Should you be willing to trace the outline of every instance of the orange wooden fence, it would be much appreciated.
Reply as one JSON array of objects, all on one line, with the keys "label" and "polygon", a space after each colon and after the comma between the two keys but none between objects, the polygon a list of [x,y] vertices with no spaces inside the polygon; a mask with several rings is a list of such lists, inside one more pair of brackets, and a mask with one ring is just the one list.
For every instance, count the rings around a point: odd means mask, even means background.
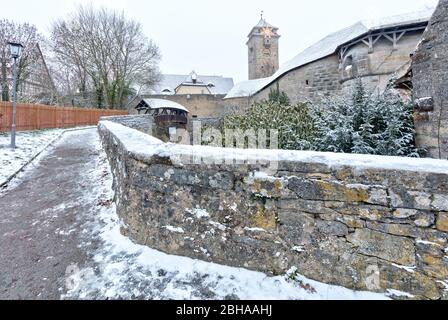
[{"label": "orange wooden fence", "polygon": [[[127,110],[91,109],[41,105],[29,104],[17,104],[17,108],[16,125],[17,131],[35,130],[39,129],[58,128],[63,128],[90,125],[96,125],[101,117],[104,116],[127,115]],[[10,131],[12,122],[12,103],[8,102],[0,102],[0,131]]]}]

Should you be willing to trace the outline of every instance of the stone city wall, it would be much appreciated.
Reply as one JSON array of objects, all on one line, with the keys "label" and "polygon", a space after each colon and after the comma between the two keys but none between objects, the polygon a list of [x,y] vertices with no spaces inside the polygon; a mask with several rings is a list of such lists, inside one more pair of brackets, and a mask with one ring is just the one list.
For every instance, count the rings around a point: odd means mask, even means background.
[{"label": "stone city wall", "polygon": [[140,132],[109,121],[99,123],[99,131],[112,168],[118,214],[123,222],[122,232],[138,243],[164,252],[231,266],[242,267],[274,275],[283,274],[292,267],[297,267],[300,274],[315,280],[359,290],[382,292],[392,289],[407,293],[413,298],[436,299],[448,299],[448,162],[439,160],[399,158],[325,153],[267,150],[241,150],[167,144]]}]

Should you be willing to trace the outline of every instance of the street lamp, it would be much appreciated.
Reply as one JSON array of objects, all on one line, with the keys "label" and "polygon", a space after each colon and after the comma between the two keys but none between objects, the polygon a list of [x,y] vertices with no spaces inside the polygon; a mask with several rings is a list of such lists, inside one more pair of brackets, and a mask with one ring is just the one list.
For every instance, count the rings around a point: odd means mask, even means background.
[{"label": "street lamp", "polygon": [[22,50],[23,46],[19,43],[9,42],[10,50],[11,55],[14,60],[13,73],[13,114],[12,118],[11,139],[11,148],[15,149],[16,147],[16,113],[17,95],[16,91],[17,81],[17,60],[21,55]]}]

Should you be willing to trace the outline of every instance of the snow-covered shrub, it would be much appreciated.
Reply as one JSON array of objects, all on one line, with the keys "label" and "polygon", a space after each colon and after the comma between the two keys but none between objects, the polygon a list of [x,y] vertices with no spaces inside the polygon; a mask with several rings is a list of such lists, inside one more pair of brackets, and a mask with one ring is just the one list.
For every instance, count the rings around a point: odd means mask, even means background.
[{"label": "snow-covered shrub", "polygon": [[[269,137],[269,130],[273,129],[278,131],[279,148],[290,150],[307,150],[312,149],[314,143],[315,133],[314,122],[307,104],[287,105],[274,101],[265,101],[263,102],[254,104],[246,113],[230,115],[225,117],[223,123],[225,129],[239,129],[244,131],[253,129],[256,132],[261,129],[267,130]],[[267,145],[270,145],[268,140]]]},{"label": "snow-covered shrub", "polygon": [[290,105],[290,100],[286,93],[277,89],[271,89],[270,91],[268,100],[271,102],[277,102],[278,104],[285,105]]},{"label": "snow-covered shrub", "polygon": [[358,81],[351,97],[343,99],[337,98],[329,98],[321,104],[313,107],[313,115],[317,132],[314,146],[314,150],[335,152],[415,157],[419,157],[419,151],[415,144],[415,131],[413,121],[413,110],[412,101],[405,101],[389,86],[383,93],[379,94],[367,91],[364,87],[361,80]]},{"label": "snow-covered shrub", "polygon": [[219,129],[224,136],[225,129],[252,130],[256,132],[260,129],[269,130],[278,130],[279,148],[290,150],[309,150],[347,153],[368,154],[411,157],[419,157],[421,151],[415,145],[415,133],[413,119],[413,103],[402,98],[396,91],[389,87],[381,94],[367,91],[359,79],[350,97],[331,97],[316,105],[301,103],[294,105],[289,105],[289,99],[285,93],[278,90],[272,90],[268,101],[253,104],[244,114],[237,113],[224,117]]}]

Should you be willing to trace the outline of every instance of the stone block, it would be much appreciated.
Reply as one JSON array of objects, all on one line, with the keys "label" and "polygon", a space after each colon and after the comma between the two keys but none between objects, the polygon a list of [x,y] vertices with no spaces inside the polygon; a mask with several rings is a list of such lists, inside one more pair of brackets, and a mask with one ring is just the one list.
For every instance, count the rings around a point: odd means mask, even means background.
[{"label": "stone block", "polygon": [[419,227],[429,227],[433,225],[435,221],[435,217],[433,213],[424,212],[420,212],[420,213],[416,215],[414,222],[415,225]]},{"label": "stone block", "polygon": [[436,226],[439,231],[448,232],[448,213],[439,213],[437,217],[437,219]]},{"label": "stone block", "polygon": [[368,256],[372,256],[402,265],[409,266],[415,265],[415,250],[414,241],[406,238],[390,235],[372,230],[362,229],[357,229],[354,234],[349,235],[347,239],[359,248],[360,253]]},{"label": "stone block", "polygon": [[344,224],[340,222],[330,221],[325,221],[319,220],[316,225],[318,231],[325,235],[330,236],[342,237],[347,236],[349,232],[348,227]]}]

